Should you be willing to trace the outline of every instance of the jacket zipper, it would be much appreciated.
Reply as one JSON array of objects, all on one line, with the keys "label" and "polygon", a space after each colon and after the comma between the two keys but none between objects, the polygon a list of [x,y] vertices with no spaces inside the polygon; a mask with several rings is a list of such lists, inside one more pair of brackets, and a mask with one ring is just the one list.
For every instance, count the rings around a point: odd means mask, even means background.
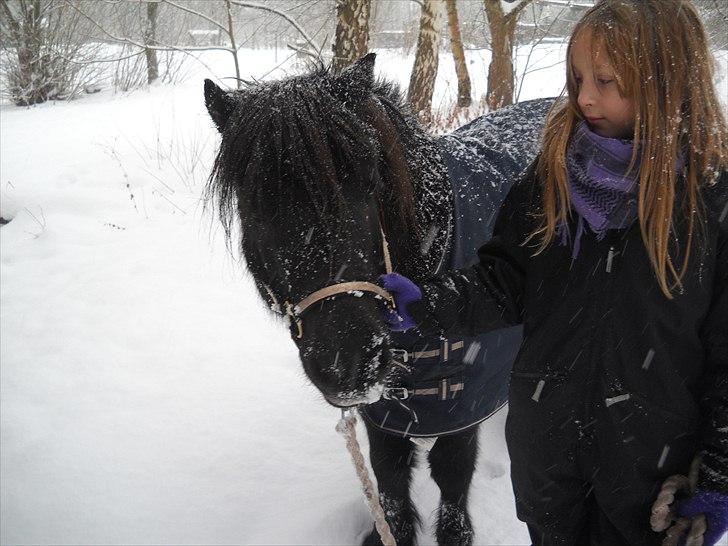
[{"label": "jacket zipper", "polygon": [[[594,396],[599,380],[597,376],[597,371],[599,368],[595,363],[595,353],[599,349],[595,343],[592,349],[590,359],[588,375],[586,379],[588,386],[586,390],[587,393],[584,401],[583,422],[579,423],[579,439],[583,440],[586,435],[593,434],[593,430],[589,430],[594,424],[594,409],[592,405],[595,401]],[[595,329],[595,333],[598,333],[605,323],[604,318],[604,308],[608,307],[611,297],[614,281],[612,277],[612,271],[615,265],[614,258],[619,255],[619,251],[615,251],[615,242],[614,235],[610,234],[610,244],[606,259],[605,271],[606,275],[599,299],[599,302],[596,308],[601,315],[596,315]]]},{"label": "jacket zipper", "polygon": [[610,246],[607,256],[606,265],[606,272],[611,274],[612,268],[613,259],[615,255],[614,246]]}]

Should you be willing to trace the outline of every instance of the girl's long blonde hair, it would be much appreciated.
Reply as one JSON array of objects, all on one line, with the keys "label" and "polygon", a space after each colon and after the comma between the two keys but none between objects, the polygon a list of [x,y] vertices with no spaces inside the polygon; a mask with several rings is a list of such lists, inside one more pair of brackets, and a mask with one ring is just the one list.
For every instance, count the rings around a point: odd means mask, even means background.
[{"label": "girl's long blonde hair", "polygon": [[[577,38],[587,31],[591,34],[593,48],[604,51],[616,73],[616,79],[620,94],[633,99],[635,112],[634,141],[633,164],[641,152],[638,215],[643,241],[661,289],[666,297],[672,298],[672,290],[682,288],[682,280],[688,264],[699,207],[699,184],[714,180],[719,171],[728,166],[728,132],[724,115],[713,84],[714,65],[705,31],[695,8],[689,0],[600,0],[586,12],[573,31],[567,50],[567,82],[568,100],[555,106],[546,124],[543,149],[537,168],[538,175],[543,182],[543,209],[541,227],[528,238],[539,237],[537,253],[543,251],[553,240],[559,225],[570,216],[571,203],[566,164],[567,147],[576,125],[583,118],[577,103],[578,89],[572,67],[572,47]],[[669,251],[671,235],[675,237],[674,213],[677,181],[676,158],[684,152],[686,172],[683,205],[687,220],[686,247],[681,266],[677,267]]]}]

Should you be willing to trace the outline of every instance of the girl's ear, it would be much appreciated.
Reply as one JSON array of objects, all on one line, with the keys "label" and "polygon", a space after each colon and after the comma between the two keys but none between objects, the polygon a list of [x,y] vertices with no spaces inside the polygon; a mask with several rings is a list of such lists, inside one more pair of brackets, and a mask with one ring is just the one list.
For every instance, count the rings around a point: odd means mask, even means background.
[{"label": "girl's ear", "polygon": [[336,79],[336,92],[340,99],[346,103],[351,104],[362,100],[371,93],[374,85],[374,66],[376,57],[376,53],[369,53],[344,70]]},{"label": "girl's ear", "polygon": [[204,84],[204,89],[205,103],[208,111],[219,132],[222,132],[235,106],[235,102],[230,92],[224,91],[209,79],[205,79]]}]

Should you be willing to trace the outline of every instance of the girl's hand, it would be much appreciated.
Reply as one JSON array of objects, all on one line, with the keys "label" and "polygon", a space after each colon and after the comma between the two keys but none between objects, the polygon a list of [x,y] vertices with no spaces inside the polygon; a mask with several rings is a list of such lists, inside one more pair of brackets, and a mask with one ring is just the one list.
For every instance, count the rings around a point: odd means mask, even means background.
[{"label": "girl's hand", "polygon": [[409,313],[407,307],[409,304],[422,298],[422,291],[415,283],[408,278],[398,273],[391,273],[380,276],[380,281],[383,288],[392,294],[395,302],[396,311],[387,309],[384,315],[384,319],[391,331],[404,331],[416,326],[415,321]]}]

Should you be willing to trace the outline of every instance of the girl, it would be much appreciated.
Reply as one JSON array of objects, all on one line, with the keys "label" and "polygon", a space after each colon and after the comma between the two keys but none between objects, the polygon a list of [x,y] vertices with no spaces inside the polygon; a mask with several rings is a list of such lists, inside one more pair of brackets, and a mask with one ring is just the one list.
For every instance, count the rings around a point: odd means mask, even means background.
[{"label": "girl", "polygon": [[686,0],[600,0],[577,24],[567,50],[567,100],[555,107],[546,126],[542,153],[526,175],[511,191],[501,211],[492,240],[479,250],[479,264],[431,278],[420,287],[398,274],[385,275],[382,284],[396,296],[400,316],[389,324],[396,330],[417,324],[423,332],[470,335],[523,322],[525,338],[512,372],[506,434],[518,517],[527,524],[534,545],[658,545],[665,536],[650,529],[650,510],[664,480],[672,474],[686,474],[695,455],[702,456],[696,492],[678,507],[685,518],[704,514],[707,524],[704,544],[714,544],[728,528],[728,171],[728,130],[715,90],[706,36],[695,8]]}]

